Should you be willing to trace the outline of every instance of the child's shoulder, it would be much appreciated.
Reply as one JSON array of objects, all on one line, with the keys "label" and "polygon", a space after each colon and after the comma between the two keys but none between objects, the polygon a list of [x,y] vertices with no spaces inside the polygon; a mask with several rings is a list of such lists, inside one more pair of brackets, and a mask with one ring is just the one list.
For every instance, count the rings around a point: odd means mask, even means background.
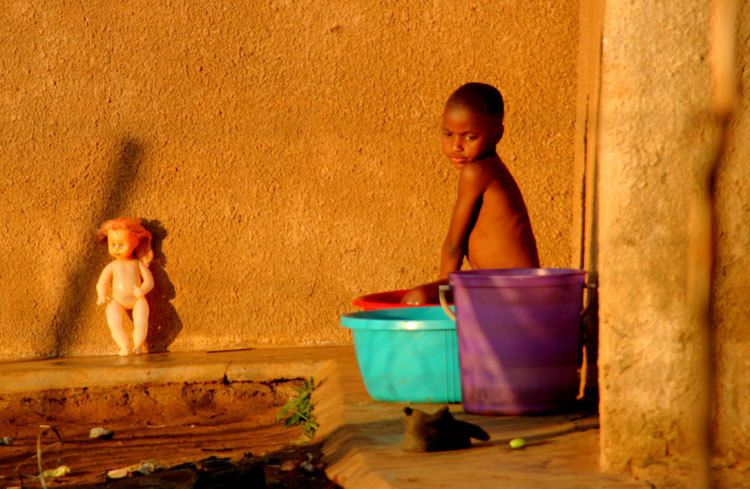
[{"label": "child's shoulder", "polygon": [[485,184],[494,179],[496,179],[498,170],[504,167],[502,163],[497,155],[493,155],[482,159],[465,163],[461,169],[460,175],[460,179],[468,183]]}]

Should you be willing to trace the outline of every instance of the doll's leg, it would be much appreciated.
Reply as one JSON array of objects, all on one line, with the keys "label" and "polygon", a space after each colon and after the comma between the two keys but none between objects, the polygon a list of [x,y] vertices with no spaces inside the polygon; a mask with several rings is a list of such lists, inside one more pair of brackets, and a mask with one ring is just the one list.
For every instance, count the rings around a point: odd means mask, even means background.
[{"label": "doll's leg", "polygon": [[123,316],[125,313],[125,309],[116,301],[112,300],[107,306],[106,311],[107,322],[111,332],[112,337],[119,348],[118,355],[123,356],[128,354],[128,338],[123,327]]},{"label": "doll's leg", "polygon": [[144,297],[140,297],[136,302],[133,308],[133,323],[134,327],[133,338],[133,351],[137,353],[146,353],[145,346],[145,342],[148,330],[149,305],[147,301]]}]

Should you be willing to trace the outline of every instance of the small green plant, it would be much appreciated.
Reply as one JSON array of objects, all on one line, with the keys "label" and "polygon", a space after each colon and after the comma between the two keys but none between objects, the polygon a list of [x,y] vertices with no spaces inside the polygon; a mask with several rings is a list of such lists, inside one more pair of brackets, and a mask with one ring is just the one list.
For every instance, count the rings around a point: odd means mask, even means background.
[{"label": "small green plant", "polygon": [[318,424],[313,412],[313,406],[311,398],[314,387],[314,379],[311,377],[304,381],[303,385],[297,388],[297,395],[288,400],[276,417],[277,420],[283,420],[286,427],[302,425],[303,436],[300,441],[304,442],[312,439],[318,427]]}]

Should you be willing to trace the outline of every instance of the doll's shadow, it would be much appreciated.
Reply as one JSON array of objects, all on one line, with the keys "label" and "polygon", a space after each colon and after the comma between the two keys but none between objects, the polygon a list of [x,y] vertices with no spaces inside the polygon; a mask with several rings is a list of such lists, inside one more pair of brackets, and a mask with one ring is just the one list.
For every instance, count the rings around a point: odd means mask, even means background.
[{"label": "doll's shadow", "polygon": [[152,235],[152,249],[154,253],[154,258],[149,268],[154,278],[154,287],[147,297],[150,311],[149,316],[149,327],[146,342],[149,353],[156,353],[168,351],[168,347],[173,343],[183,328],[182,322],[175,308],[170,301],[176,297],[175,287],[171,282],[165,269],[167,260],[162,250],[162,243],[168,233],[160,221],[143,219],[142,224]]}]

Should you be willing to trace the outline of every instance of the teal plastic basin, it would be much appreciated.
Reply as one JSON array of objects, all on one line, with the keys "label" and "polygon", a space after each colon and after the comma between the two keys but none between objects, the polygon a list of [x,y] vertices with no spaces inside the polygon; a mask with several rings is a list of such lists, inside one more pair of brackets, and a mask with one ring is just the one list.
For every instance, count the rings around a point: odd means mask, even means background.
[{"label": "teal plastic basin", "polygon": [[375,400],[392,402],[435,403],[461,403],[460,371],[455,323],[447,317],[440,307],[408,307],[404,308],[364,311],[342,315],[340,319],[341,325],[352,330],[357,360],[368,394]]}]

